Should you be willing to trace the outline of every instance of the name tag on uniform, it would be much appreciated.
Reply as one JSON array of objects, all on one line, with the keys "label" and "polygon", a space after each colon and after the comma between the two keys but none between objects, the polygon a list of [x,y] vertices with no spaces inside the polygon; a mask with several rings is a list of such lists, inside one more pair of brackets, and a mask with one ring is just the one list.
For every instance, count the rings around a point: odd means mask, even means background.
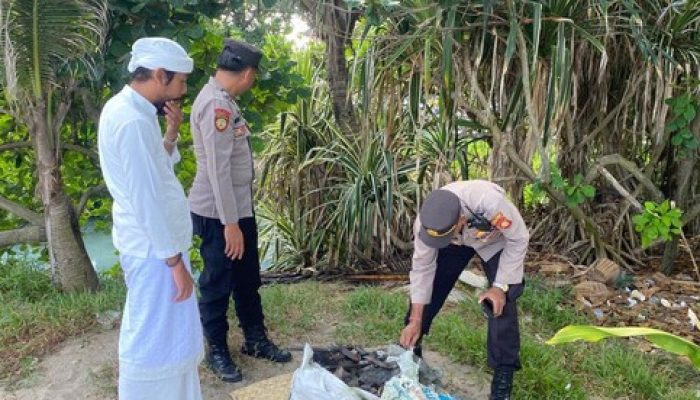
[{"label": "name tag on uniform", "polygon": [[237,137],[241,137],[246,136],[248,132],[248,128],[247,124],[245,120],[239,116],[234,119],[233,124],[233,128],[234,136]]}]

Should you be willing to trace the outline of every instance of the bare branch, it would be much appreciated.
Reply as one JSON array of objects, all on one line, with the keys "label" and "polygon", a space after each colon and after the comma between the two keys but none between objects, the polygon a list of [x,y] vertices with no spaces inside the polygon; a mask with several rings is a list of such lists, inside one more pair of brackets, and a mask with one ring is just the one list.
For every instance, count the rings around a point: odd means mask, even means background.
[{"label": "bare branch", "polygon": [[598,170],[613,186],[625,199],[637,209],[641,211],[643,208],[639,201],[626,190],[609,171],[602,166],[598,165],[597,168]]},{"label": "bare branch", "polygon": [[6,198],[0,196],[0,208],[1,208],[29,222],[33,225],[40,226],[44,226],[44,217],[40,214],[33,211],[21,205]]},{"label": "bare branch", "polygon": [[609,165],[619,165],[634,176],[651,194],[654,200],[658,202],[662,201],[665,197],[664,195],[644,173],[631,161],[618,154],[611,154],[599,158],[595,166],[590,169],[585,179],[586,182],[590,183],[597,177],[600,171],[599,172],[598,166],[603,167]]},{"label": "bare branch", "polygon": [[91,159],[99,167],[99,156],[97,152],[91,149],[87,148],[83,146],[67,143],[63,143],[62,146],[63,149],[69,150],[81,153],[85,155]]},{"label": "bare branch", "polygon": [[47,242],[46,229],[42,226],[27,226],[29,227],[6,231],[0,231],[0,248],[6,247],[18,244]]},{"label": "bare branch", "polygon": [[84,192],[81,197],[78,204],[75,209],[76,216],[80,216],[84,210],[89,199],[91,197],[95,195],[104,193],[108,193],[106,185],[102,184],[97,186],[91,187]]},{"label": "bare branch", "polygon": [[[87,156],[99,166],[99,156],[97,152],[89,148],[82,146],[74,144],[66,143],[62,143],[61,147],[64,149],[81,153]],[[15,143],[9,143],[0,145],[0,152],[32,147],[32,142],[17,142]]]},{"label": "bare branch", "polygon": [[16,142],[14,143],[8,143],[0,145],[0,152],[14,150],[24,148],[31,148],[33,143],[29,142]]}]

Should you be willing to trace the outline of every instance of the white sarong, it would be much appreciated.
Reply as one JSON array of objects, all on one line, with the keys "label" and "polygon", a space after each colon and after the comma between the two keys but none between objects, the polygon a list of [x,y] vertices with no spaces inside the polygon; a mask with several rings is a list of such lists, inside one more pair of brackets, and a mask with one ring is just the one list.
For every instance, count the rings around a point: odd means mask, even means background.
[{"label": "white sarong", "polygon": [[[201,394],[197,369],[203,354],[203,338],[195,292],[187,300],[177,303],[172,300],[176,294],[176,289],[170,268],[160,259],[146,259],[132,256],[122,255],[120,259],[128,291],[123,315],[119,341],[119,400],[159,399],[176,400],[201,400]],[[183,256],[186,266],[190,268],[188,259]]]}]

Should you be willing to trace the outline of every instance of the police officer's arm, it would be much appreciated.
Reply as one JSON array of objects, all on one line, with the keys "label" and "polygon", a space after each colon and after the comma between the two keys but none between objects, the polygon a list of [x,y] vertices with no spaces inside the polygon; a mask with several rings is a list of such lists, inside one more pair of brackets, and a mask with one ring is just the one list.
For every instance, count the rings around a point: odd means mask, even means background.
[{"label": "police officer's arm", "polygon": [[145,232],[153,246],[153,254],[156,258],[167,259],[177,255],[178,251],[172,234],[167,228],[167,216],[164,211],[164,205],[166,201],[162,196],[163,190],[161,181],[158,177],[158,168],[153,154],[158,151],[163,151],[158,139],[154,141],[150,132],[146,132],[138,121],[130,121],[118,128],[117,136],[119,155],[122,161],[122,171],[128,186],[129,196],[128,200],[131,208],[143,225]]},{"label": "police officer's arm", "polygon": [[501,284],[518,284],[522,283],[524,271],[524,263],[529,241],[529,233],[526,225],[521,215],[515,206],[503,195],[499,193],[498,197],[486,205],[487,211],[486,215],[490,220],[495,229],[499,230],[506,240],[506,243],[500,257],[499,265],[494,282]]},{"label": "police officer's arm", "polygon": [[410,276],[411,302],[411,311],[409,317],[409,322],[402,331],[399,340],[400,344],[406,348],[410,348],[416,345],[422,333],[422,324],[424,308],[431,301],[433,286],[433,282],[436,270],[436,266],[437,250],[426,246],[420,239],[418,233],[420,229],[420,221],[417,217],[414,226],[414,251]]},{"label": "police officer's arm", "polygon": [[428,246],[420,240],[419,233],[421,224],[419,216],[417,217],[414,226],[414,250],[412,260],[412,268],[410,272],[410,284],[411,304],[424,305],[430,303],[433,289],[433,283],[437,266],[436,262],[437,256],[437,250]]},{"label": "police officer's arm", "polygon": [[198,123],[202,136],[205,152],[207,173],[213,192],[217,213],[223,225],[238,223],[239,217],[231,175],[231,156],[235,143],[232,122],[235,117],[233,109],[226,102],[215,99],[207,104],[201,112]]}]

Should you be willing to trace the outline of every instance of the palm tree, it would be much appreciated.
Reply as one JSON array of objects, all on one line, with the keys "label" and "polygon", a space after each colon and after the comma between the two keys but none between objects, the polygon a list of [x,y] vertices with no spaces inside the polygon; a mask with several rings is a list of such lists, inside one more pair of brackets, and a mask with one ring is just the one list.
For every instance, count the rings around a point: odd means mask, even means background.
[{"label": "palm tree", "polygon": [[81,79],[95,75],[97,57],[102,49],[107,27],[107,2],[100,0],[0,0],[0,42],[2,79],[0,84],[5,95],[9,114],[28,127],[32,149],[35,153],[38,181],[36,192],[42,202],[43,216],[5,199],[0,199],[0,207],[28,221],[30,226],[14,231],[12,236],[38,240],[46,239],[55,283],[64,290],[71,291],[97,288],[98,280],[84,247],[74,207],[64,190],[60,171],[63,147],[60,132],[72,102],[72,95]]}]

